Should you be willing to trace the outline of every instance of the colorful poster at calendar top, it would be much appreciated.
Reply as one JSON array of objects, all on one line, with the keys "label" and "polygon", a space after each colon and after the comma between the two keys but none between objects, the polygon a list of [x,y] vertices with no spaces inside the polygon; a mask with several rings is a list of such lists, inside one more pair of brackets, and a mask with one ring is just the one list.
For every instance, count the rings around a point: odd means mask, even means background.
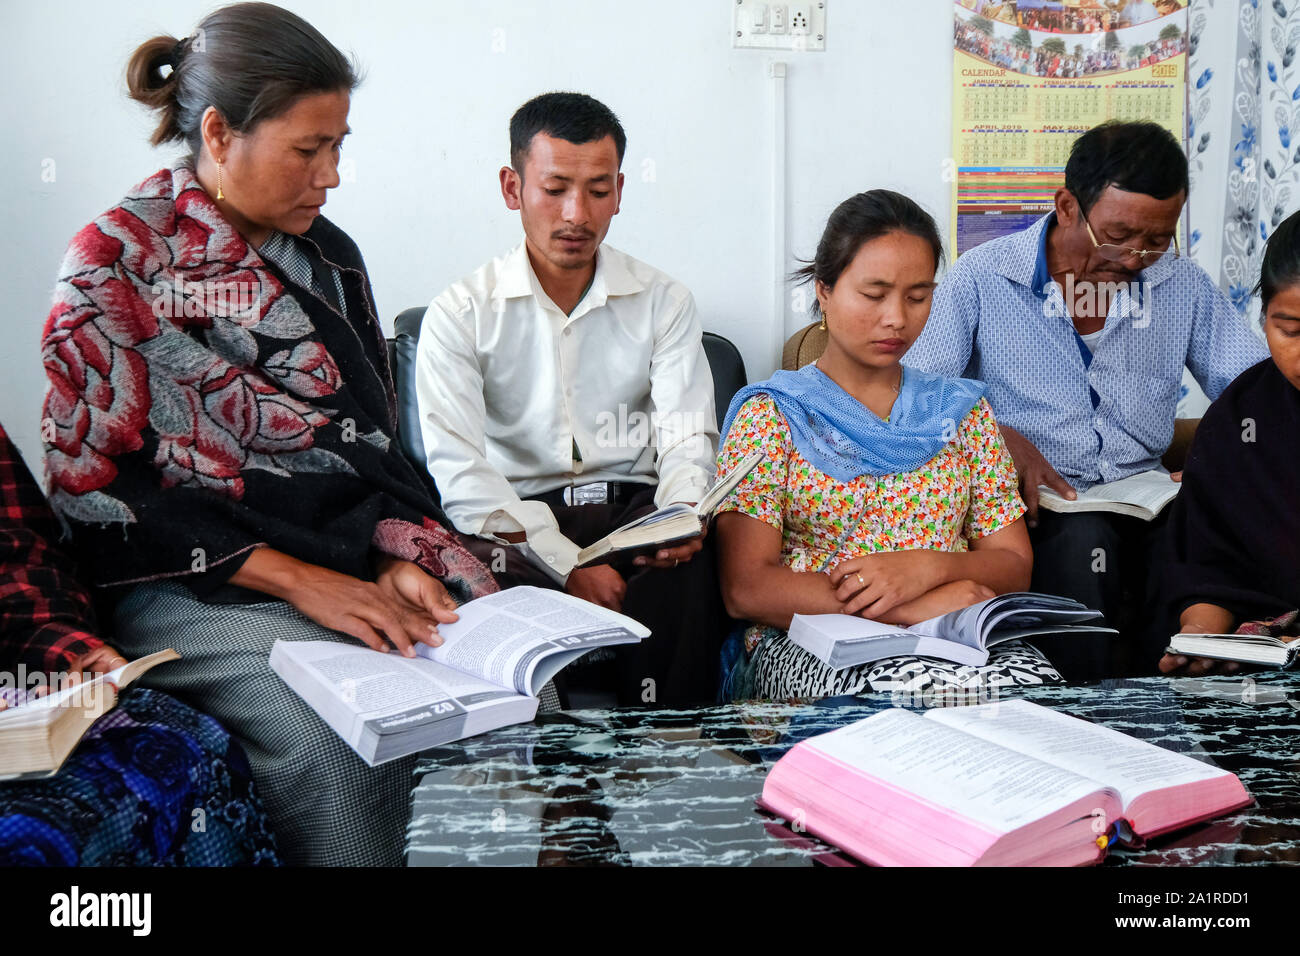
[{"label": "colorful poster at calendar top", "polygon": [[1187,42],[1188,14],[1184,0],[954,0],[954,70],[951,247],[957,255],[987,240],[1023,229],[1053,209],[1055,191],[1063,185],[1065,164],[1076,137],[1108,119],[1155,121],[1185,142]]}]

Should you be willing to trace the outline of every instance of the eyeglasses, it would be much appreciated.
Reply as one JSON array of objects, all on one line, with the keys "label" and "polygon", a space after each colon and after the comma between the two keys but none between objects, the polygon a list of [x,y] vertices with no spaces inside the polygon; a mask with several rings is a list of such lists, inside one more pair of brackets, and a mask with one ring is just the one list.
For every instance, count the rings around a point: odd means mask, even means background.
[{"label": "eyeglasses", "polygon": [[[1089,236],[1100,256],[1105,259],[1112,262],[1119,262],[1130,257],[1136,257],[1143,266],[1152,264],[1168,252],[1168,245],[1164,249],[1152,250],[1141,250],[1115,244],[1105,243],[1098,243],[1089,223],[1085,216],[1083,220]],[[1180,254],[1176,234],[1172,239],[1174,255],[1176,259]]]}]

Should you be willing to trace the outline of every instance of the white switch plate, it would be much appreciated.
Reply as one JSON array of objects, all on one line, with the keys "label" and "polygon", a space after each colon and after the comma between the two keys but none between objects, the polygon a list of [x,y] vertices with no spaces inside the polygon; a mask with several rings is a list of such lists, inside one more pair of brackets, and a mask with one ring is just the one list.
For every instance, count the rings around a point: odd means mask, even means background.
[{"label": "white switch plate", "polygon": [[757,0],[728,0],[732,6],[732,48],[824,52],[826,47],[826,0],[809,0],[805,2],[761,2]]}]

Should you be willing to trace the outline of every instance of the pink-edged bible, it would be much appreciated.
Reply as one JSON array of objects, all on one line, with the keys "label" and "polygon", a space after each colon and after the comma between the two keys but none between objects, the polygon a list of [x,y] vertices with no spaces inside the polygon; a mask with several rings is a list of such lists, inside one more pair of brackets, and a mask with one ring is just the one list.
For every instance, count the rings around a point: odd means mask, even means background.
[{"label": "pink-edged bible", "polygon": [[1234,773],[1021,699],[973,706],[932,709],[923,716],[895,708],[796,744],[768,773],[759,804],[792,824],[869,864],[904,866],[1068,866],[1100,863],[1113,841],[1139,845],[1147,839],[1249,805],[1254,801]]}]

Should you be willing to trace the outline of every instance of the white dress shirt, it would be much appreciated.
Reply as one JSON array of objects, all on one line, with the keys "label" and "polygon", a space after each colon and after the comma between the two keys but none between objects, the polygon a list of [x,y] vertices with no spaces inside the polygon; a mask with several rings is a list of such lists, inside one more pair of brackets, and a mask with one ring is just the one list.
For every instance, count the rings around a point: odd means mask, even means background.
[{"label": "white dress shirt", "polygon": [[567,317],[542,290],[523,243],[447,289],[432,302],[424,318],[417,350],[416,389],[428,467],[439,488],[446,513],[460,531],[486,537],[524,531],[531,553],[557,577],[568,577],[580,548],[562,534],[548,505],[520,498],[594,481],[658,482],[655,504],[700,500],[712,481],[717,440],[713,386],[693,297],[681,283],[607,245],[600,245],[592,285]]}]

